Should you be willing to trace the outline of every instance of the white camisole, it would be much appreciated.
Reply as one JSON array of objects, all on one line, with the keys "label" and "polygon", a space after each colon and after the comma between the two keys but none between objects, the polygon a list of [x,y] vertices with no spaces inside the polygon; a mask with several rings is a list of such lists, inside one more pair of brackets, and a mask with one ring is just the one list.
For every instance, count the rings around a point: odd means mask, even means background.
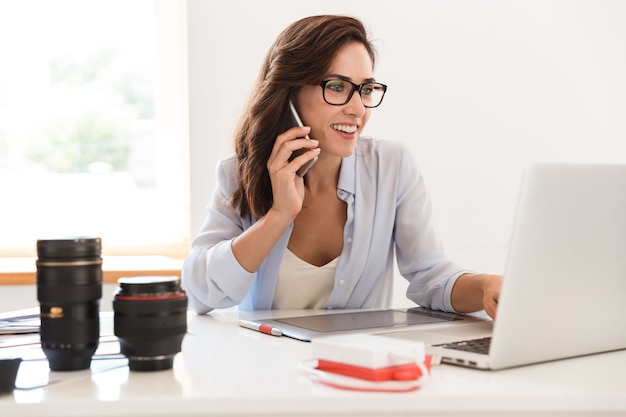
[{"label": "white camisole", "polygon": [[323,308],[333,288],[336,268],[338,257],[323,266],[319,267],[308,263],[299,258],[287,249],[281,264],[275,291],[272,308],[275,309],[318,309]]}]

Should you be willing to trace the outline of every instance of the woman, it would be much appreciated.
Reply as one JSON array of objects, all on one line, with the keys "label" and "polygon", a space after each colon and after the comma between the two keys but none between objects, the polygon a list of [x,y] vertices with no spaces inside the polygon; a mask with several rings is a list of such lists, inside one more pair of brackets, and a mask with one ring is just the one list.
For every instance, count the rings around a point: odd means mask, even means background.
[{"label": "woman", "polygon": [[[398,142],[359,137],[374,109],[382,102],[387,87],[374,79],[375,52],[360,21],[346,16],[313,16],[294,22],[280,34],[268,52],[235,138],[235,155],[222,161],[217,168],[218,181],[206,219],[183,267],[182,278],[192,309],[199,313],[239,305],[241,309],[362,308],[385,308],[391,304],[394,252],[400,273],[410,282],[406,296],[421,306],[447,311],[470,312],[484,309],[494,318],[501,281],[501,276],[474,274],[448,261],[433,225],[431,205],[422,177],[405,146]],[[288,101],[294,102],[305,127],[293,127]],[[298,169],[316,159],[315,163],[303,177],[297,174]],[[305,152],[292,159],[292,153],[300,148]]]}]

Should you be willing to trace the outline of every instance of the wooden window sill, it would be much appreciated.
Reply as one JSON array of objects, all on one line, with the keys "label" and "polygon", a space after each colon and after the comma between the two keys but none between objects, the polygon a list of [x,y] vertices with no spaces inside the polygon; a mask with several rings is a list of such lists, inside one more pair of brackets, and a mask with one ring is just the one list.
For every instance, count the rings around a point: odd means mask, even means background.
[{"label": "wooden window sill", "polygon": [[[182,265],[182,261],[164,256],[105,256],[103,259],[103,279],[104,283],[117,283],[118,278],[125,277],[155,275],[163,276],[163,275],[180,277]],[[0,258],[0,285],[34,285],[36,282],[36,258],[21,257],[23,258]]]}]

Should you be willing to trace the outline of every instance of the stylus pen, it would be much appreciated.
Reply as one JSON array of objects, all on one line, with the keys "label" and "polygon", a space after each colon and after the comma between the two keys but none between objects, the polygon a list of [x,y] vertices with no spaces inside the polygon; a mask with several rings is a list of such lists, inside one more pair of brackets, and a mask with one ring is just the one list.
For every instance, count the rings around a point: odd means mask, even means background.
[{"label": "stylus pen", "polygon": [[282,336],[283,334],[281,330],[268,324],[264,324],[251,321],[243,320],[239,320],[239,326],[266,334],[274,336]]}]

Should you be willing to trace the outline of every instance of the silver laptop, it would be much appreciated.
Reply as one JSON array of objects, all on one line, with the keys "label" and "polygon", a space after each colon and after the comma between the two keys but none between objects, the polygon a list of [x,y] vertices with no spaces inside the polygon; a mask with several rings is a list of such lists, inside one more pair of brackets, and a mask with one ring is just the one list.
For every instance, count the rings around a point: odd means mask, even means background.
[{"label": "silver laptop", "polygon": [[[429,353],[442,356],[443,362],[485,369],[499,369],[622,349],[626,348],[626,221],[626,165],[535,164],[525,174],[521,189],[496,320],[491,322],[452,327],[384,333],[388,336],[425,341]],[[481,349],[483,353],[473,352],[475,343]]]}]

